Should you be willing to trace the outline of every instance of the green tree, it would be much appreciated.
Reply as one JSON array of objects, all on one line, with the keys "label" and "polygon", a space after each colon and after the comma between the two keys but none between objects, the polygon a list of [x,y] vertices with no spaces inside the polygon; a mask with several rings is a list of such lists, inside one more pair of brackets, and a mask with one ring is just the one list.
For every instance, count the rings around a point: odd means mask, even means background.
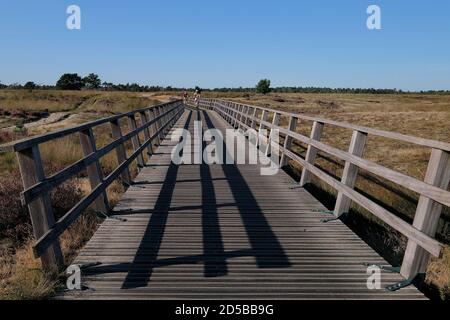
[{"label": "green tree", "polygon": [[271,81],[267,79],[262,79],[264,80],[260,80],[256,87],[256,91],[259,93],[266,94],[270,92],[271,91],[270,84],[271,86]]},{"label": "green tree", "polygon": [[97,89],[100,87],[101,83],[101,81],[98,75],[93,73],[92,73],[87,76],[83,78],[84,85],[89,89]]},{"label": "green tree", "polygon": [[65,73],[67,74],[63,74],[57,82],[56,85],[57,88],[63,90],[81,90],[82,87],[83,89],[84,84],[83,80],[78,74],[74,73],[73,74]]},{"label": "green tree", "polygon": [[31,91],[32,90],[36,88],[36,84],[34,82],[30,81],[28,82],[26,82],[24,86],[24,88]]}]

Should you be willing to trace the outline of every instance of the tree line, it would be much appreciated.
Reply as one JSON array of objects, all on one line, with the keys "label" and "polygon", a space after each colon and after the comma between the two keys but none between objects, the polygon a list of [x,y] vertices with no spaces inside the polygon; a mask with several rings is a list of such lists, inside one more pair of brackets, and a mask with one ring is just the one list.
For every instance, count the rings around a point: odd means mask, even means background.
[{"label": "tree line", "polygon": [[[55,85],[39,85],[32,81],[26,82],[24,85],[16,83],[8,85],[0,83],[0,89],[23,89],[32,90],[36,89],[45,90],[93,90],[116,91],[138,92],[183,91],[192,91],[196,88],[189,88],[166,86],[166,87],[154,85],[141,85],[136,83],[116,84],[107,81],[102,82],[100,78],[97,74],[92,73],[82,77],[76,73],[66,73],[59,78]],[[229,92],[244,93],[257,93],[266,94],[270,92],[279,93],[340,93],[363,94],[391,94],[416,93],[450,94],[450,90],[409,91],[405,91],[396,89],[352,88],[307,87],[297,86],[287,87],[287,86],[271,88],[271,83],[269,79],[263,79],[254,87],[236,87],[238,88],[227,87],[208,89],[201,89],[206,92],[220,92],[225,93]]]}]

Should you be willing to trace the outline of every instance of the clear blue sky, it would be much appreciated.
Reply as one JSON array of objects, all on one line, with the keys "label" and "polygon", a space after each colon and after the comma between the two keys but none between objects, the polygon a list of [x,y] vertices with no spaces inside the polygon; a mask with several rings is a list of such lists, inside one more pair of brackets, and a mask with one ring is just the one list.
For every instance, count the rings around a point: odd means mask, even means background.
[{"label": "clear blue sky", "polygon": [[[281,0],[277,1],[255,0],[150,0],[144,1],[66,0],[0,0],[0,82],[7,83],[33,81],[44,84],[54,84],[62,73],[75,72],[84,75],[91,72],[98,73],[103,80],[117,83],[135,82],[152,85],[219,87],[253,86],[261,78],[270,78],[274,86],[314,86],[395,88],[411,90],[432,89],[450,89],[450,0],[342,0]],[[369,31],[366,27],[366,10],[369,4],[378,4],[382,10],[382,31]],[[66,8],[71,4],[80,5],[82,12],[82,30],[72,32],[66,28]]]}]

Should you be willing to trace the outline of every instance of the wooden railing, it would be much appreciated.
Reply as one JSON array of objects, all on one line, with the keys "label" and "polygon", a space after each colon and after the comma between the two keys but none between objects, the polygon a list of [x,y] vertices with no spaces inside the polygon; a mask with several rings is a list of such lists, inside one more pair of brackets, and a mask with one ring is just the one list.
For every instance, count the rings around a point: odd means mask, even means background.
[{"label": "wooden railing", "polygon": [[[281,156],[281,165],[285,166],[290,158],[295,161],[303,167],[300,183],[302,187],[311,181],[311,175],[314,175],[338,191],[337,200],[333,214],[338,218],[349,210],[352,201],[358,204],[409,239],[401,269],[401,274],[407,278],[414,278],[417,274],[425,272],[430,254],[439,258],[443,245],[434,239],[443,205],[450,208],[450,194],[448,190],[450,179],[450,143],[431,140],[329,120],[238,103],[230,101],[210,99],[202,99],[197,103],[201,107],[214,110],[218,113],[235,128],[259,130],[260,136],[263,129],[272,130],[277,129],[284,138],[283,144],[278,146]],[[431,148],[431,155],[424,182],[363,158],[363,154],[368,134],[376,136],[397,140]],[[360,168],[419,194],[420,196],[413,224],[411,225],[360,193],[355,190],[355,183]],[[325,125],[333,126],[352,130],[353,134],[348,152],[341,150],[320,142],[323,130]],[[315,165],[316,155],[320,151],[345,161],[345,167],[340,181],[336,179]],[[312,122],[312,130],[309,137],[297,133],[296,128],[300,120]],[[292,151],[293,141],[303,143],[308,148],[304,159]],[[279,125],[281,115],[290,120],[287,129]],[[273,144],[269,135],[269,146]],[[270,117],[273,122],[267,122]]]},{"label": "wooden railing", "polygon": [[[110,210],[106,189],[113,182],[120,177],[124,183],[130,185],[132,182],[129,167],[135,159],[139,168],[144,166],[144,151],[152,156],[154,144],[159,144],[164,136],[185,110],[181,99],[167,103],[105,118],[70,128],[14,142],[0,146],[0,152],[16,152],[23,182],[24,190],[21,196],[23,204],[28,206],[33,227],[34,235],[37,240],[33,247],[36,257],[41,257],[43,267],[47,269],[60,268],[64,265],[63,257],[58,238],[93,202],[97,211],[107,214]],[[44,171],[39,148],[40,144],[71,135],[79,134],[83,158],[75,163],[52,175],[47,177]],[[57,186],[85,170],[87,172],[92,191],[56,222],[53,214],[50,193]],[[109,123],[111,127],[111,131],[114,141],[97,150],[94,128]],[[115,150],[118,165],[108,176],[104,178],[100,165],[100,159]],[[129,133],[123,135],[120,123],[120,119],[128,119]],[[125,143],[131,140],[134,152],[128,157],[126,152]],[[143,133],[145,141],[141,141],[139,135]],[[140,125],[138,126],[136,115],[139,115]]]}]

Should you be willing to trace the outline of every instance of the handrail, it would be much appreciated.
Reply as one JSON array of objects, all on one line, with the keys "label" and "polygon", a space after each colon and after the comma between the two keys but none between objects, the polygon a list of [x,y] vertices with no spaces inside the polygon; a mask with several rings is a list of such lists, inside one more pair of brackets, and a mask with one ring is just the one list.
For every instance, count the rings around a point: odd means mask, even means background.
[{"label": "handrail", "polygon": [[[17,153],[19,165],[24,187],[21,197],[23,204],[28,206],[33,226],[34,235],[37,240],[33,246],[35,256],[41,258],[44,268],[48,269],[59,268],[63,266],[63,259],[59,243],[59,237],[93,202],[97,211],[107,214],[110,210],[106,189],[121,175],[123,182],[128,185],[132,183],[129,167],[136,160],[139,168],[144,165],[143,154],[147,148],[148,155],[153,155],[153,146],[159,143],[172,125],[178,120],[184,110],[184,105],[180,99],[171,102],[132,111],[93,121],[73,127],[5,144],[0,146],[0,153],[13,151]],[[39,149],[40,144],[76,133],[80,134],[80,141],[83,152],[83,158],[75,163],[48,177],[45,175]],[[54,188],[83,171],[87,170],[88,176],[91,186],[91,192],[81,200],[61,218],[56,222],[53,215],[50,197],[50,193]],[[93,128],[110,122],[113,137],[113,141],[97,151]],[[100,167],[100,159],[115,149],[119,165],[105,178]],[[120,120],[127,117],[131,130],[126,134],[122,134]],[[131,139],[133,146],[133,153],[128,157],[125,150],[124,144]],[[139,135],[144,132],[145,141],[141,143]],[[137,125],[136,114],[140,115],[140,126]]]},{"label": "handrail", "polygon": [[[260,137],[267,139],[267,136],[261,136],[261,129],[278,130],[285,138],[284,145],[277,145],[269,138],[267,146],[279,147],[282,165],[287,164],[287,159],[291,159],[300,164],[303,168],[300,185],[303,186],[310,182],[310,174],[314,175],[338,191],[338,195],[334,213],[337,218],[349,210],[351,201],[356,202],[387,224],[406,236],[409,240],[401,270],[402,275],[409,278],[426,271],[429,254],[439,257],[443,245],[434,239],[441,211],[443,205],[450,207],[450,193],[448,189],[450,178],[450,144],[438,141],[414,137],[392,132],[374,129],[320,118],[313,117],[218,99],[201,99],[198,106],[212,108],[223,118],[235,127],[242,129],[256,129],[259,125]],[[425,180],[421,181],[363,158],[363,152],[368,134],[398,140],[432,148],[432,152]],[[359,168],[388,180],[419,194],[420,196],[414,221],[412,225],[385,209],[354,189]],[[352,140],[348,152],[330,146],[320,141],[324,125],[330,125],[353,130]],[[315,165],[316,156],[319,150],[345,161],[345,168],[340,182]],[[296,132],[297,120],[313,121],[311,136],[307,137]],[[307,153],[305,159],[290,151],[294,140],[307,145]],[[290,120],[288,129],[279,126],[280,116],[288,116]],[[269,122],[268,117],[272,112],[273,116],[273,122]]]}]

